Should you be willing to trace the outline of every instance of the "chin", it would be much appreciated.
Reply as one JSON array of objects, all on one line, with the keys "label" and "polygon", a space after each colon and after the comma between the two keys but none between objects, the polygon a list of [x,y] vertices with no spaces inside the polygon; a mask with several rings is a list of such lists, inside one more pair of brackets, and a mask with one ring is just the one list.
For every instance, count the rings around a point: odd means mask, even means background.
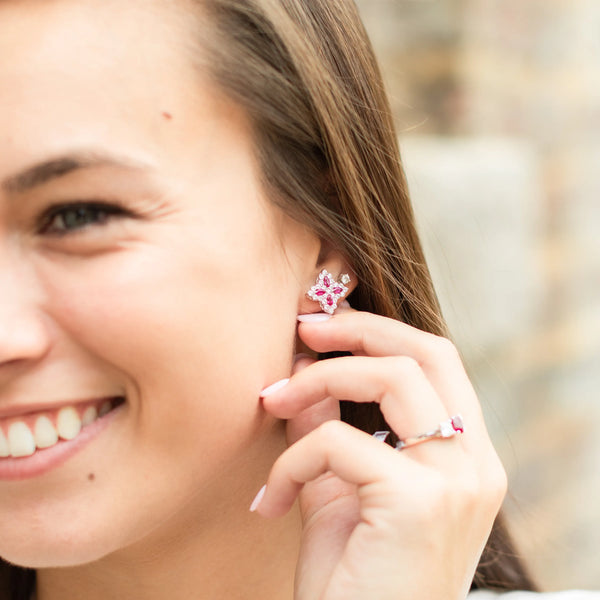
[{"label": "chin", "polygon": [[88,529],[86,534],[84,527],[75,532],[41,531],[37,530],[22,531],[20,535],[0,535],[0,556],[6,561],[17,566],[34,569],[69,567],[90,563],[98,560],[115,550],[115,544],[109,541],[106,530],[101,535]]},{"label": "chin", "polygon": [[103,557],[106,553],[100,552],[98,548],[71,547],[63,545],[53,544],[46,547],[34,547],[33,544],[27,547],[23,546],[2,551],[1,555],[2,559],[16,566],[33,569],[60,568],[76,566],[93,562]]}]

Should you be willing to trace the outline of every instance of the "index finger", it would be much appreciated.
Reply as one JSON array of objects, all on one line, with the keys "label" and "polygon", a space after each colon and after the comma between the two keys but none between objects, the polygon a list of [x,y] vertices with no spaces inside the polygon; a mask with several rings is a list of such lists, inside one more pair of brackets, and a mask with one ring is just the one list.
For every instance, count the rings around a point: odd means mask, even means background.
[{"label": "index finger", "polygon": [[322,322],[300,322],[299,335],[308,346],[318,352],[346,351],[354,354],[374,357],[395,356],[404,356],[412,358],[420,365],[432,385],[450,411],[457,412],[464,409],[464,402],[468,403],[471,412],[479,412],[481,417],[479,404],[456,348],[448,339],[423,331],[397,320],[365,312],[347,311]]}]

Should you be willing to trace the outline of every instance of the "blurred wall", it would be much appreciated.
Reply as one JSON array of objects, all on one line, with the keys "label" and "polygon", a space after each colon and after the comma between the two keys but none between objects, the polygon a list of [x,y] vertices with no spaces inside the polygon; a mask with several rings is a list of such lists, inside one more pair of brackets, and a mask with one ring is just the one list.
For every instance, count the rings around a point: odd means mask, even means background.
[{"label": "blurred wall", "polygon": [[600,589],[600,342],[600,3],[596,0],[357,0],[382,66],[401,136],[401,147],[418,220],[444,311],[482,400],[490,431],[509,472],[512,493],[506,505],[521,551],[527,556],[534,574],[545,589],[571,587]]}]

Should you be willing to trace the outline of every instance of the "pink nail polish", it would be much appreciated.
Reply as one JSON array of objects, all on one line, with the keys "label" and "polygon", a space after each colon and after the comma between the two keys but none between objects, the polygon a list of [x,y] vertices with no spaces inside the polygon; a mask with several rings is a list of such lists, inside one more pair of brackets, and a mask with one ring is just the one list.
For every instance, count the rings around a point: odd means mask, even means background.
[{"label": "pink nail polish", "polygon": [[285,378],[271,385],[266,388],[260,393],[260,397],[264,398],[278,391],[284,387],[290,382],[289,378]]},{"label": "pink nail polish", "polygon": [[327,321],[332,318],[330,314],[324,313],[309,313],[311,314],[298,315],[297,318],[298,321],[304,323],[318,323]]},{"label": "pink nail polish", "polygon": [[250,512],[255,512],[260,504],[265,494],[266,490],[266,484],[265,484],[258,493],[254,500],[253,501],[250,508]]}]

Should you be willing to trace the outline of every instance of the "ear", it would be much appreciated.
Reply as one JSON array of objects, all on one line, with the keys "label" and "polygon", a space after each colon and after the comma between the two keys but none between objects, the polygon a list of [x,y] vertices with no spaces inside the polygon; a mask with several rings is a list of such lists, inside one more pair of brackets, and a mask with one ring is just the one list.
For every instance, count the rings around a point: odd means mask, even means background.
[{"label": "ear", "polygon": [[321,312],[328,312],[345,300],[357,286],[357,279],[348,262],[342,254],[333,248],[329,248],[324,244],[319,255],[318,259],[311,272],[309,278],[305,283],[303,294],[299,299],[298,313],[303,314]]}]

